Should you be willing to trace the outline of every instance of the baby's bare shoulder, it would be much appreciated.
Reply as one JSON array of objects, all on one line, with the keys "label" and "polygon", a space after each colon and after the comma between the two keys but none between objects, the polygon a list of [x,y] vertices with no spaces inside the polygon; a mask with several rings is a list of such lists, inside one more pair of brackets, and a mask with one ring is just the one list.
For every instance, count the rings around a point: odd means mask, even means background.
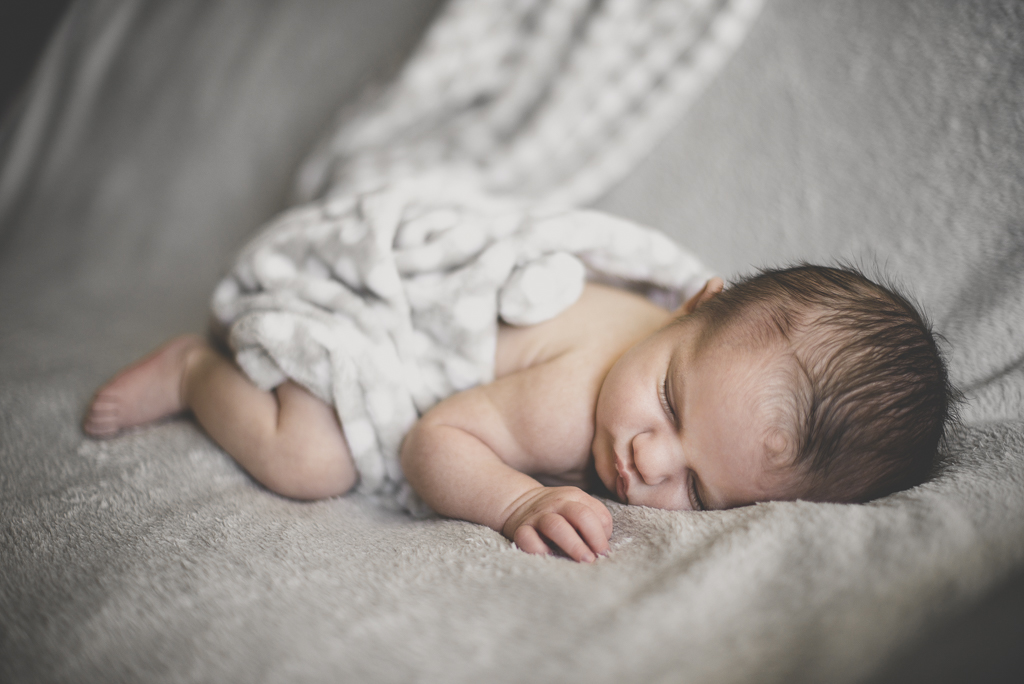
[{"label": "baby's bare shoulder", "polygon": [[589,282],[577,302],[551,320],[529,327],[500,326],[496,354],[495,377],[500,377],[563,357],[588,357],[591,362],[600,363],[603,357],[616,358],[633,344],[667,321],[668,312],[640,296],[627,291]]}]

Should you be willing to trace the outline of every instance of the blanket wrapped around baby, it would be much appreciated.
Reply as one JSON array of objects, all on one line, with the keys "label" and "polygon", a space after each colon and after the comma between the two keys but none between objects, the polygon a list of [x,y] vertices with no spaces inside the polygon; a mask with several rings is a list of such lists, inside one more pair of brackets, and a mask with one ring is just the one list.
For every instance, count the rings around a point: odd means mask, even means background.
[{"label": "blanket wrapped around baby", "polygon": [[498,323],[529,326],[554,317],[578,299],[587,276],[631,286],[669,307],[699,290],[710,275],[698,260],[660,232],[591,210],[542,211],[515,199],[480,192],[472,177],[447,172],[413,177],[367,192],[332,196],[285,212],[244,248],[230,273],[217,287],[212,304],[217,324],[225,329],[238,363],[256,384],[268,390],[290,378],[335,407],[360,474],[358,490],[421,515],[428,512],[403,479],[398,458],[402,439],[418,417],[449,394],[493,380]]}]

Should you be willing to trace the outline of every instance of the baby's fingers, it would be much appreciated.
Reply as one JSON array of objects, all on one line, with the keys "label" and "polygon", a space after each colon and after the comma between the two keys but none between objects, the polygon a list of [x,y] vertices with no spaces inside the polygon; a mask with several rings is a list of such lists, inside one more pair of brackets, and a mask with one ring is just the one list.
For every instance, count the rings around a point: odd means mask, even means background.
[{"label": "baby's fingers", "polygon": [[561,515],[553,513],[548,513],[539,520],[537,527],[540,532],[564,552],[576,561],[592,562],[597,559],[590,548],[583,540],[575,528]]},{"label": "baby's fingers", "polygon": [[522,525],[516,530],[513,541],[519,549],[530,554],[543,555],[551,555],[551,550],[533,527],[526,525]]},{"label": "baby's fingers", "polygon": [[[608,542],[612,532],[611,515],[603,505],[595,501],[595,505],[601,510],[596,512],[593,507],[578,503],[571,504],[562,509],[562,514],[565,518],[579,533],[589,548],[596,554],[605,555],[610,549]],[[605,514],[600,516],[600,511]]]}]

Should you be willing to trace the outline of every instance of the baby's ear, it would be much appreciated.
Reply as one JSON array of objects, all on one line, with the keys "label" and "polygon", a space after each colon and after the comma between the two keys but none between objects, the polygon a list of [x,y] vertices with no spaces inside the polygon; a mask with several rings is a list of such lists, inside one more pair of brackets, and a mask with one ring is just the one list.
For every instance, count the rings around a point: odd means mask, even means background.
[{"label": "baby's ear", "polygon": [[676,315],[684,315],[692,313],[700,304],[711,299],[722,291],[724,287],[724,281],[718,276],[710,278],[701,290],[680,306],[680,308],[676,311]]}]

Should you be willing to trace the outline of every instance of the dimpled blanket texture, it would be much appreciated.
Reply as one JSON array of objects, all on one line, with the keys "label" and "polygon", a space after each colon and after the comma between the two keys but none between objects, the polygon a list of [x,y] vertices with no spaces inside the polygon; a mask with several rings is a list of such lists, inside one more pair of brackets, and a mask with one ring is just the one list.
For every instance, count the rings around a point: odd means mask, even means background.
[{"label": "dimpled blanket texture", "polygon": [[[1013,0],[966,4],[957,0],[773,0],[757,5],[713,2],[443,3],[426,0],[255,0],[251,2],[82,0],[71,5],[27,88],[0,130],[0,682],[537,682],[854,682],[868,680],[923,630],[949,618],[1024,565],[1024,151],[1024,8]],[[877,266],[914,294],[943,336],[952,376],[966,394],[962,423],[943,450],[941,469],[927,484],[863,506],[781,502],[701,514],[609,505],[614,521],[611,555],[589,566],[523,554],[493,530],[457,520],[413,518],[360,493],[310,504],[288,500],[261,489],[185,415],[99,442],[85,438],[78,425],[92,391],[115,371],[176,333],[206,329],[211,293],[260,226],[296,211],[350,212],[439,166],[487,194],[528,199],[527,224],[570,214],[580,205],[658,229],[728,279],[759,265],[844,259]],[[432,212],[402,211],[407,222]]]}]

